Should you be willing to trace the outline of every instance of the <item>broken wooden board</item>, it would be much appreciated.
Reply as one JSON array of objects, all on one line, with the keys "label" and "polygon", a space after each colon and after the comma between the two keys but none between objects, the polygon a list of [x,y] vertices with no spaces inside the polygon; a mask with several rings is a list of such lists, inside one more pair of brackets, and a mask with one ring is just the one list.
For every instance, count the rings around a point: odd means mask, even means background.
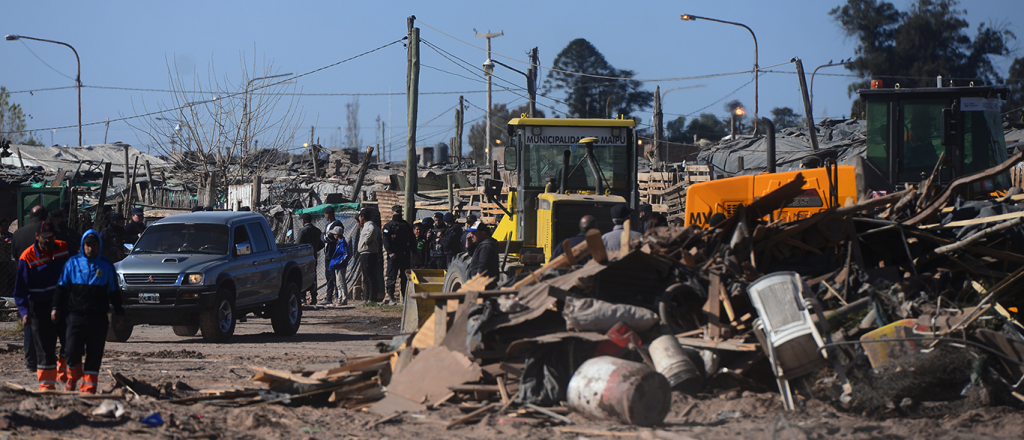
[{"label": "broken wooden board", "polygon": [[322,382],[317,380],[287,371],[253,366],[248,367],[257,371],[249,380],[263,382],[271,386],[276,383],[287,382],[293,382],[307,384],[321,384]]},{"label": "broken wooden board", "polygon": [[676,337],[681,345],[688,347],[714,349],[745,352],[758,350],[758,344],[752,343],[746,343],[738,342],[733,340],[715,341],[706,340],[698,338],[680,337]]},{"label": "broken wooden board", "polygon": [[402,396],[415,402],[429,404],[435,403],[451,392],[447,387],[479,380],[482,374],[480,366],[470,361],[468,357],[440,346],[425,349],[417,356],[401,372],[393,377],[388,388],[388,393]]},{"label": "broken wooden board", "polygon": [[412,413],[417,412],[421,412],[426,410],[426,406],[399,395],[390,392],[386,397],[373,404],[369,409],[373,412],[378,414],[385,415],[406,412]]}]

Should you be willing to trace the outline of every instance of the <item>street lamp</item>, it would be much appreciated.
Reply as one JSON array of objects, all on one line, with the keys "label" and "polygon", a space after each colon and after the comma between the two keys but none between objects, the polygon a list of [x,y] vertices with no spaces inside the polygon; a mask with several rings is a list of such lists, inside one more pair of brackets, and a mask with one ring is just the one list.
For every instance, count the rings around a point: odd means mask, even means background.
[{"label": "street lamp", "polygon": [[[487,165],[492,166],[492,159],[490,153],[491,111],[492,101],[492,82],[491,77],[493,74],[494,64],[491,58],[491,39],[498,37],[503,36],[503,31],[496,33],[489,32],[485,33],[477,33],[474,28],[474,36],[485,38],[487,42],[487,58],[483,64],[484,73],[487,78],[486,99],[485,149],[487,159]],[[496,170],[492,170],[492,173],[496,173]]]},{"label": "street lamp", "polygon": [[250,79],[247,83],[245,89],[243,105],[243,116],[245,127],[245,143],[243,147],[243,157],[248,150],[249,136],[249,132],[250,121],[248,113],[248,107],[250,87],[253,82],[263,80],[289,76],[293,73],[287,73],[285,74],[281,74],[256,78]]},{"label": "street lamp", "polygon": [[[534,77],[529,73],[525,73],[508,65],[496,60],[488,59],[484,63],[485,74],[489,76],[493,74],[494,64],[500,65],[524,76],[527,80],[527,89],[529,97],[529,111],[528,116],[532,118],[535,114],[536,108],[536,89]],[[532,67],[528,70],[532,73],[535,69]]]},{"label": "street lamp", "polygon": [[5,39],[8,41],[16,41],[20,39],[25,39],[46,42],[63,45],[69,48],[74,52],[78,66],[76,81],[78,92],[78,114],[79,136],[79,146],[82,146],[82,122],[81,99],[81,90],[82,84],[80,78],[80,59],[76,50],[69,44],[57,41],[17,35],[6,35]]},{"label": "street lamp", "polygon": [[852,58],[847,60],[842,60],[838,63],[834,63],[830,60],[829,64],[826,64],[816,67],[812,73],[810,82],[809,91],[811,106],[813,109],[813,91],[814,77],[818,70],[825,67],[839,66],[848,64],[851,62]]},{"label": "street lamp", "polygon": [[745,25],[740,23],[721,20],[693,15],[687,14],[681,15],[681,20],[686,21],[695,21],[699,19],[738,26],[742,27],[749,31],[753,38],[755,49],[754,72],[755,76],[754,80],[755,84],[755,101],[754,124],[755,132],[757,131],[758,123],[758,76],[759,72],[758,57],[758,47],[756,37],[752,29]]}]

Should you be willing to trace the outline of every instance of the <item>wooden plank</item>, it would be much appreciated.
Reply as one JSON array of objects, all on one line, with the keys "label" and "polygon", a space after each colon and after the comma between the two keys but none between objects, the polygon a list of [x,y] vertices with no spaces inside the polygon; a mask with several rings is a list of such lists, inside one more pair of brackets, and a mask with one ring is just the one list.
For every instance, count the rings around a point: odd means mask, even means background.
[{"label": "wooden plank", "polygon": [[921,227],[922,229],[941,228],[952,228],[1000,221],[1024,217],[1024,211],[1016,212],[974,219],[951,222],[945,225],[939,224],[926,225]]},{"label": "wooden plank", "polygon": [[731,351],[751,352],[759,350],[758,344],[738,342],[732,340],[718,341],[712,341],[699,338],[684,338],[676,337],[682,346],[698,348],[717,349]]}]

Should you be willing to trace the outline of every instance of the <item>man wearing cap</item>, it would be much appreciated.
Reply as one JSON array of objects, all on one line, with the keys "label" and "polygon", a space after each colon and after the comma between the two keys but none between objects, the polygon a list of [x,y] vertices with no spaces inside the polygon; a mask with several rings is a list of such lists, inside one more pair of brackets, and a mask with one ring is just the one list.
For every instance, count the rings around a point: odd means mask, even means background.
[{"label": "man wearing cap", "polygon": [[[314,265],[319,257],[320,250],[324,248],[324,242],[322,238],[322,231],[312,224],[312,216],[309,212],[301,215],[302,226],[296,237],[296,242],[300,244],[310,244],[314,252]],[[303,303],[312,304],[316,303],[316,282],[314,282],[306,293],[303,294]],[[308,299],[304,295],[310,295]]]},{"label": "man wearing cap", "polygon": [[442,241],[448,226],[444,220],[444,213],[438,212],[433,215],[434,223],[434,229],[428,234],[429,248],[430,246],[429,255],[428,268],[433,269],[443,270],[447,269],[447,259],[443,250]]},{"label": "man wearing cap", "polygon": [[486,286],[487,291],[496,288],[500,276],[499,269],[499,261],[497,247],[497,243],[491,236],[489,228],[480,221],[478,221],[467,229],[467,250],[472,256],[469,267],[469,276],[472,277],[478,274],[495,278],[492,282]]},{"label": "man wearing cap", "polygon": [[131,211],[131,220],[125,227],[127,237],[133,244],[139,238],[146,228],[146,225],[144,221],[145,216],[143,208],[137,207]]},{"label": "man wearing cap", "polygon": [[327,250],[331,248],[332,252],[324,252],[324,265],[325,269],[324,273],[326,282],[324,299],[316,305],[327,305],[333,303],[337,292],[337,283],[334,272],[329,269],[333,250],[337,247],[337,240],[329,233],[333,228],[343,223],[335,217],[335,210],[333,206],[327,206],[323,212],[323,217],[325,224],[323,241]]},{"label": "man wearing cap", "polygon": [[344,227],[341,223],[331,229],[329,233],[335,239],[336,247],[330,251],[330,263],[326,269],[334,272],[334,277],[336,281],[338,289],[338,299],[335,305],[342,306],[348,305],[348,295],[346,274],[346,270],[349,263],[349,259],[348,244],[344,237]]},{"label": "man wearing cap", "polygon": [[[61,319],[52,320],[51,313],[58,280],[70,255],[65,241],[56,240],[56,227],[47,220],[39,224],[35,243],[23,251],[19,258],[14,288],[15,301],[24,326],[31,326],[33,343],[35,347],[37,376],[40,391],[56,390],[57,381],[66,382],[68,378],[64,355],[66,350],[65,337],[65,321]],[[57,355],[56,344],[59,339],[61,344],[60,356]]]},{"label": "man wearing cap", "polygon": [[464,233],[462,226],[456,220],[455,216],[450,212],[444,214],[444,220],[447,226],[445,233],[441,240],[442,249],[445,256],[445,261],[446,267],[451,264],[454,257],[464,250],[462,238]]},{"label": "man wearing cap", "polygon": [[115,212],[111,215],[109,224],[101,234],[101,240],[105,245],[104,254],[113,262],[121,261],[127,255],[127,251],[124,246],[125,243],[133,243],[125,229],[125,217],[120,213]]},{"label": "man wearing cap", "polygon": [[114,310],[114,326],[119,329],[123,324],[124,311],[116,275],[112,262],[99,252],[102,246],[99,234],[90,228],[82,236],[80,253],[68,260],[57,284],[51,315],[52,321],[66,320],[67,330],[67,365],[69,377],[65,391],[76,391],[76,387],[81,380],[81,394],[95,394],[98,389],[98,378],[109,322],[107,316],[108,309],[112,306]]},{"label": "man wearing cap", "polygon": [[[616,204],[611,209],[611,216],[614,225],[612,231],[602,235],[602,240],[607,252],[613,252],[618,251],[621,247],[621,240],[624,228],[624,224],[633,212],[624,204]],[[641,237],[641,233],[630,230],[630,239]]]},{"label": "man wearing cap", "polygon": [[379,270],[379,264],[380,230],[373,221],[373,213],[367,208],[363,208],[359,213],[357,219],[360,229],[358,248],[359,260],[364,296],[367,302],[378,300],[379,288],[377,279]]},{"label": "man wearing cap", "polygon": [[[411,226],[403,218],[402,213],[403,209],[401,205],[395,205],[392,209],[392,220],[383,226],[381,235],[387,258],[387,264],[385,288],[386,300],[389,304],[395,305],[401,300],[402,294],[406,291],[408,279],[405,271],[411,268],[411,253],[415,240]],[[399,278],[401,290],[396,294],[396,285]]]}]

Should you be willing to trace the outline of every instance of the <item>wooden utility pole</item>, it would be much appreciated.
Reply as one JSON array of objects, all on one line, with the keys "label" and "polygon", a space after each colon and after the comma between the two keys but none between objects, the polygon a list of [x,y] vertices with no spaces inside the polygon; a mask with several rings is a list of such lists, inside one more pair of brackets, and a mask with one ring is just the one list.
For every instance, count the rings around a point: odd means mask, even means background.
[{"label": "wooden utility pole", "polygon": [[96,211],[93,222],[92,229],[97,230],[101,230],[104,225],[103,223],[105,219],[103,215],[104,207],[108,185],[108,181],[110,180],[111,167],[111,163],[107,161],[104,166],[103,180],[101,184],[99,197]]},{"label": "wooden utility pole", "polygon": [[361,190],[368,165],[373,156],[374,146],[367,146],[367,149],[364,155],[362,163],[360,165],[352,196],[352,202],[360,202]]},{"label": "wooden utility pole", "polygon": [[125,204],[124,213],[127,218],[131,210],[132,200],[132,191],[135,186],[136,178],[138,167],[139,158],[140,157],[136,156],[132,169],[131,178],[131,183],[128,185],[126,185],[125,198]]},{"label": "wooden utility pole", "polygon": [[[653,114],[654,136],[653,146],[655,154],[658,159],[662,159],[663,163],[666,162],[661,155],[661,142],[663,138],[663,116],[660,86],[657,86],[654,96],[654,110]],[[665,155],[667,159],[667,150]]]},{"label": "wooden utility pole", "polygon": [[462,151],[462,133],[463,127],[462,123],[464,114],[464,97],[460,95],[458,106],[455,113],[455,121],[456,133],[452,142],[450,156],[454,156],[456,160],[456,163],[461,163]]},{"label": "wooden utility pole", "polygon": [[406,172],[404,209],[405,219],[416,220],[415,205],[415,198],[417,179],[416,169],[417,165],[416,156],[416,132],[418,105],[418,86],[420,66],[420,46],[419,29],[414,26],[415,16],[411,16],[406,19],[409,34],[408,53],[407,87],[408,118]]},{"label": "wooden utility pole", "polygon": [[147,201],[149,204],[153,204],[152,202],[155,194],[153,186],[153,179],[152,175],[150,162],[146,159],[145,164],[146,177],[148,181],[147,196]]},{"label": "wooden utility pole", "polygon": [[125,144],[124,147],[124,184],[130,191],[129,182],[129,169],[130,165],[129,158],[129,145]]},{"label": "wooden utility pole", "polygon": [[812,150],[817,151],[818,149],[818,143],[816,135],[816,131],[813,120],[811,102],[809,98],[807,85],[802,62],[799,58],[795,58],[795,63],[801,90],[804,106],[806,119],[805,119],[811,141]]},{"label": "wooden utility pole", "polygon": [[531,65],[527,71],[529,103],[529,117],[535,117],[536,111],[536,87],[539,70],[539,61],[538,48],[534,47],[531,51],[530,61]]},{"label": "wooden utility pole", "polygon": [[253,179],[253,185],[251,199],[251,203],[250,207],[252,211],[256,211],[258,206],[260,205],[261,193],[262,180],[262,176],[256,175]]}]

